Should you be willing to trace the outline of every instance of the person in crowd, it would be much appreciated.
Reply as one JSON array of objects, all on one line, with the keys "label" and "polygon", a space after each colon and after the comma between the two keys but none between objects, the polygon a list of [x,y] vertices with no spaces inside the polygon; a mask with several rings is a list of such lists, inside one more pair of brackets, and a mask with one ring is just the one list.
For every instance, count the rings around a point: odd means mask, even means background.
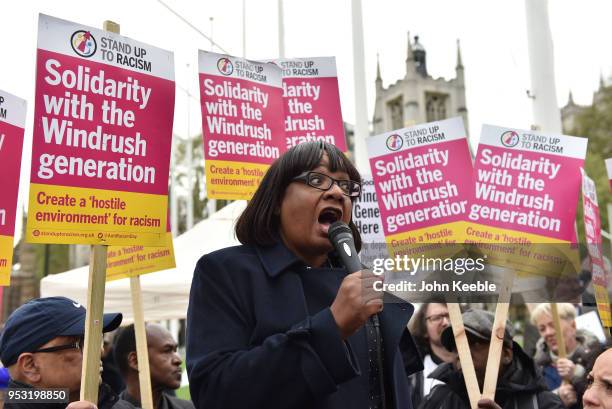
[{"label": "person in crowd", "polygon": [[436,379],[428,377],[440,364],[447,362],[453,362],[456,358],[456,353],[448,350],[441,344],[441,335],[444,329],[450,325],[448,310],[446,304],[443,300],[431,300],[430,302],[423,303],[412,318],[409,325],[410,332],[413,336],[423,360],[424,370],[411,375],[413,407],[418,407],[423,397],[428,395],[433,386],[442,382]]},{"label": "person in crowd", "polygon": [[[482,399],[478,402],[478,409],[563,409],[564,407],[558,396],[549,391],[536,369],[532,359],[526,355],[519,345],[513,341],[511,322],[506,322],[497,386],[494,400]],[[430,394],[423,401],[419,409],[469,409],[470,405],[467,391],[459,359],[457,357],[454,362],[441,364],[430,376],[443,382],[433,388]],[[465,329],[478,382],[481,390],[483,388],[494,318],[492,313],[481,310],[471,309],[462,314]],[[455,339],[451,327],[447,327],[442,333],[441,342],[450,351],[456,351]]]},{"label": "person in crowd", "polygon": [[550,303],[541,303],[531,311],[531,321],[537,328],[541,337],[536,345],[535,362],[542,372],[549,389],[557,393],[567,408],[582,408],[582,396],[586,388],[586,378],[602,348],[596,337],[587,331],[576,329],[576,309],[571,303],[558,303],[557,306],[560,319],[560,327],[567,354],[567,358],[559,358],[555,327],[553,321]]},{"label": "person in crowd", "polygon": [[[0,338],[0,359],[4,366],[8,368],[11,379],[8,388],[64,388],[68,390],[71,409],[92,406],[89,402],[79,401],[83,355],[82,354],[84,337],[86,310],[81,304],[64,297],[49,297],[34,299],[17,308],[8,318]],[[100,383],[97,408],[102,409],[133,409],[132,405],[121,399],[106,384]],[[42,409],[49,408],[58,409],[65,408],[67,404],[15,403],[5,403],[5,409]],[[122,313],[104,314],[103,325],[103,332],[113,331],[121,324]]]},{"label": "person in crowd", "polygon": [[[192,401],[180,399],[164,392],[167,390],[176,390],[181,386],[182,367],[181,369],[182,360],[177,351],[177,344],[168,330],[157,324],[146,324],[146,332],[150,370],[153,405],[154,409],[194,409]],[[114,344],[114,356],[118,367],[126,385],[126,389],[119,396],[137,407],[141,407],[141,401],[138,366],[138,359],[136,351],[136,344],[134,326],[130,325],[120,331]]]},{"label": "person in crowd", "polygon": [[383,308],[383,293],[372,288],[381,278],[366,270],[348,272],[334,252],[327,234],[331,223],[342,221],[350,226],[358,250],[362,242],[351,217],[352,203],[361,192],[360,176],[355,167],[337,147],[324,142],[306,142],[291,148],[271,165],[236,225],[236,236],[243,245],[224,249],[203,256],[195,268],[187,317],[187,366],[192,400],[198,409],[284,408],[352,408],[411,408],[409,374],[423,368],[414,342],[406,326],[414,308],[409,303],[385,303]]},{"label": "person in crowd", "polygon": [[109,385],[114,392],[118,394],[125,389],[125,384],[117,367],[114,358],[113,336],[120,330],[117,330],[110,333],[104,334],[103,341],[103,348],[102,361],[103,367],[102,378],[103,382]]},{"label": "person in crowd", "polygon": [[583,409],[612,409],[612,349],[606,349],[595,361],[592,370],[587,377],[587,388],[583,396]]}]

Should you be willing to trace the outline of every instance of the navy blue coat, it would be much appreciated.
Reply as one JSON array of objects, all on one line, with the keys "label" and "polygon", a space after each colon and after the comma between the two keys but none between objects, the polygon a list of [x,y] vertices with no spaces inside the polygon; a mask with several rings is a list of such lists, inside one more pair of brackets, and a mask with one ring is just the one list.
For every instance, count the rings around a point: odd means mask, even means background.
[{"label": "navy blue coat", "polygon": [[[187,368],[190,384],[191,397],[197,409],[345,408],[368,408],[368,402],[345,393],[338,392],[342,384],[360,376],[368,376],[368,368],[360,368],[351,345],[351,338],[343,342],[329,307],[309,316],[299,271],[306,266],[280,242],[270,247],[240,246],[223,249],[204,256],[198,261],[193,278],[187,318]],[[421,360],[406,325],[415,308],[409,303],[386,303],[383,312],[379,314],[384,345],[384,366],[390,393],[397,409],[410,409],[410,386],[407,375],[422,369]]]}]

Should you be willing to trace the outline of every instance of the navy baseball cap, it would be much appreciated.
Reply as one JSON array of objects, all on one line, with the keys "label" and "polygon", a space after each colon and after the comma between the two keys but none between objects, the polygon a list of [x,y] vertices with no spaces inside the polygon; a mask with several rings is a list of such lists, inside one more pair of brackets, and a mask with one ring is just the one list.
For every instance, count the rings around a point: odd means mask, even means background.
[{"label": "navy baseball cap", "polygon": [[[9,316],[0,337],[0,359],[6,368],[16,363],[20,353],[33,351],[58,336],[84,336],[85,326],[86,310],[81,304],[65,297],[45,297],[31,300],[18,308]],[[122,313],[111,313],[103,315],[103,332],[108,332],[117,328],[122,320]]]}]

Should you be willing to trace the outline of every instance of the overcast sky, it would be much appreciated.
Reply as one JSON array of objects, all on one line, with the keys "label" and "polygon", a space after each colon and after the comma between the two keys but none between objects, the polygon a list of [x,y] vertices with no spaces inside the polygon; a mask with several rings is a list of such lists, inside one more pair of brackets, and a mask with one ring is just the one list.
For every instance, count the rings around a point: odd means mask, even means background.
[{"label": "overcast sky", "polygon": [[[456,40],[460,38],[465,72],[470,134],[474,145],[483,123],[523,128],[531,125],[531,106],[525,92],[529,86],[524,0],[430,0],[426,1],[364,0],[363,10],[369,121],[373,112],[376,53],[380,54],[383,83],[387,86],[404,76],[407,32],[418,34],[427,51],[427,68],[434,77],[453,78],[456,60]],[[29,177],[38,12],[100,28],[103,21],[109,19],[121,24],[121,34],[174,52],[177,86],[190,91],[192,97],[177,87],[174,123],[174,132],[181,136],[201,133],[197,75],[197,49],[210,50],[210,42],[170,12],[156,0],[108,0],[83,3],[59,0],[28,0],[12,2],[0,12],[0,88],[29,100],[20,194],[20,207],[27,190]],[[554,48],[558,105],[566,104],[568,92],[572,89],[576,103],[590,104],[594,90],[598,87],[600,72],[607,78],[611,74],[612,54],[610,50],[612,2],[608,0],[550,0],[550,21]],[[345,121],[354,123],[354,114],[350,0],[284,0],[286,57],[336,56],[343,116]],[[242,55],[242,0],[164,0],[168,5],[186,18],[231,54]],[[246,0],[246,58],[272,58],[278,55],[277,0]]]}]

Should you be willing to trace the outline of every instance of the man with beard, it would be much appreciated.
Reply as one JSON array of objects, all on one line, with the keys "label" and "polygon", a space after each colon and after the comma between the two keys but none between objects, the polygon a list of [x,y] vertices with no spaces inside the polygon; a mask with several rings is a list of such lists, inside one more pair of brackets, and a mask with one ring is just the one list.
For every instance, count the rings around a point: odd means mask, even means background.
[{"label": "man with beard", "polygon": [[[182,371],[181,366],[182,360],[177,351],[177,343],[166,329],[156,324],[146,324],[146,332],[154,409],[194,409],[193,403],[189,401],[170,396],[166,391],[180,388]],[[115,359],[127,388],[120,394],[121,398],[126,400],[136,406],[141,408],[141,399],[134,327],[130,325],[122,330],[117,336],[114,346]]]},{"label": "man with beard", "polygon": [[417,408],[424,397],[428,395],[434,386],[441,383],[439,380],[428,377],[440,364],[447,362],[453,362],[456,358],[456,353],[449,351],[442,345],[441,338],[442,333],[450,324],[449,315],[446,303],[442,300],[430,300],[429,302],[423,303],[413,317],[409,324],[409,329],[416,342],[418,349],[423,359],[424,369],[410,376],[413,388],[412,400],[414,408]]}]

